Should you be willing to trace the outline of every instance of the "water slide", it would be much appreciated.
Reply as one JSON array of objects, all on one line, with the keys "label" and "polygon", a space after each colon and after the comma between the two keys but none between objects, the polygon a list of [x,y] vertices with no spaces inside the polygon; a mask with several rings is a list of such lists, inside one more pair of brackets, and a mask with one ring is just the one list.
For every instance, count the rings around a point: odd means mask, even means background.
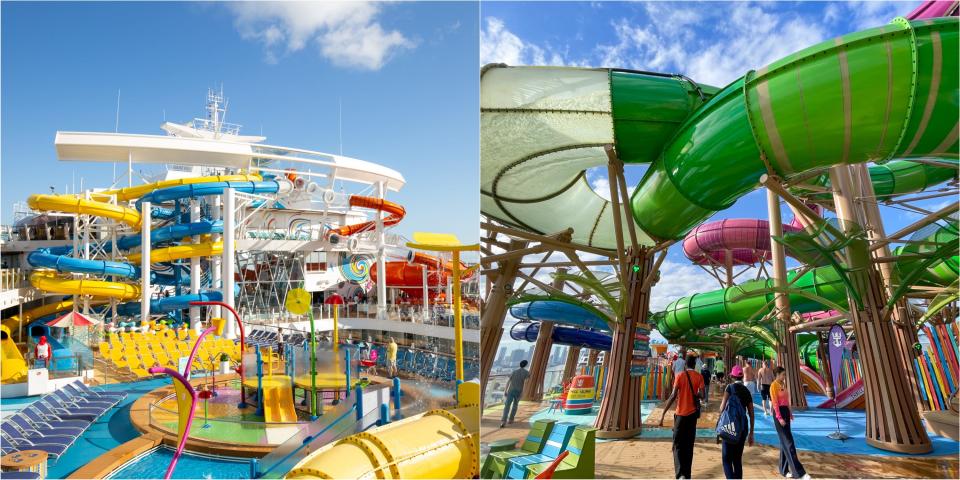
[{"label": "water slide", "polygon": [[835,406],[840,409],[864,409],[866,401],[863,379],[859,379],[848,387],[840,392],[833,398],[828,400],[817,406],[817,408],[828,408],[832,409]]},{"label": "water slide", "polygon": [[437,479],[450,478],[471,478],[477,475],[478,455],[479,415],[476,406],[447,410],[436,409],[360,433],[326,445],[299,462],[285,477],[289,479],[330,478],[352,479],[367,478],[402,478],[406,479],[423,478]]},{"label": "water slide", "polygon": [[72,309],[74,304],[73,299],[65,299],[58,302],[43,305],[24,311],[22,318],[19,316],[13,316],[3,320],[2,325],[8,328],[12,331],[18,328],[21,322],[28,324],[38,319],[60,312]]},{"label": "water slide", "polygon": [[[52,210],[101,216],[126,223],[137,229],[140,223],[139,210],[143,201],[164,202],[209,195],[221,194],[226,187],[249,193],[277,193],[287,182],[261,181],[259,175],[231,175],[227,176],[199,177],[164,181],[96,194],[89,200],[70,195],[32,195],[28,201],[31,208],[42,211]],[[113,261],[79,259],[68,256],[70,247],[40,249],[28,255],[28,262],[33,266],[61,272],[78,273],[129,278],[138,278],[141,272],[132,264],[139,263],[140,254],[130,254],[127,259],[131,264]],[[129,300],[139,297],[139,286],[124,283],[85,279],[81,280],[57,277],[49,270],[40,270],[31,275],[32,286],[44,291]],[[201,220],[193,223],[170,225],[151,231],[151,244],[165,243],[196,235],[205,235],[223,232],[222,221]],[[201,256],[222,254],[222,243],[208,241],[198,244],[190,244],[151,249],[151,263],[160,263]],[[186,305],[192,300],[209,298],[213,292],[205,292],[197,295],[185,295],[157,300],[151,304],[151,311],[162,313],[178,305]],[[135,234],[119,238],[116,247],[126,250],[140,245],[142,236]],[[155,284],[166,285],[189,282],[189,278],[151,274]],[[99,194],[105,199],[109,195],[115,195],[119,201],[139,198],[134,209],[97,200]],[[124,312],[131,310],[125,307]]]},{"label": "water slide", "polygon": [[806,387],[808,392],[823,395],[827,395],[827,387],[821,375],[806,365],[800,365],[801,376],[801,380]]},{"label": "water slide", "polygon": [[[612,340],[609,334],[590,330],[586,330],[574,327],[555,326],[551,337],[554,344],[572,346],[576,346],[598,350],[606,351],[610,349]],[[510,331],[511,338],[522,341],[535,342],[542,324],[538,322],[531,323],[519,322],[512,327]]]},{"label": "water slide", "polygon": [[[437,296],[446,291],[435,288],[448,285],[453,266],[451,262],[445,262],[436,257],[418,252],[411,251],[406,261],[391,261],[385,262],[386,284],[391,287],[399,287],[411,297],[417,299],[423,297],[423,267],[427,268],[427,286],[431,288],[430,295]],[[373,282],[377,282],[378,270],[377,262],[371,265],[370,275]],[[467,265],[461,262],[461,271],[467,271]],[[468,279],[472,274],[463,277]]]},{"label": "water slide", "polygon": [[24,358],[11,337],[11,330],[6,324],[0,327],[0,353],[2,353],[2,362],[0,362],[0,382],[5,383],[17,383],[25,380],[28,369]]},{"label": "water slide", "polygon": [[298,418],[294,406],[292,394],[292,389],[290,377],[286,376],[267,376],[262,379],[264,417],[266,422],[270,423],[281,422],[297,422]]},{"label": "water slide", "polygon": [[[772,279],[749,281],[735,286],[680,298],[669,304],[664,311],[655,313],[651,317],[651,321],[657,325],[657,330],[669,339],[676,338],[691,330],[739,322],[769,314],[773,307]],[[814,294],[841,307],[846,307],[847,297],[846,289],[837,271],[831,266],[813,268],[796,280],[797,270],[789,271],[787,277],[788,283],[793,282],[791,288],[810,294]],[[948,256],[926,270],[925,278],[946,282],[941,286],[949,285],[960,274],[956,256]],[[803,313],[821,311],[829,307],[812,298],[795,293],[789,295],[791,311]],[[950,222],[940,227],[925,240],[940,245],[957,244],[958,231],[955,223]],[[900,251],[906,258],[898,263],[897,268],[906,268],[900,262],[917,262],[913,256],[925,246],[918,244],[912,244]]]},{"label": "water slide", "polygon": [[[405,209],[400,205],[390,201],[373,197],[353,195],[349,199],[349,203],[350,207],[366,208],[388,213],[387,217],[383,219],[383,226],[388,227],[398,224],[405,217]],[[356,224],[346,225],[335,229],[331,229],[328,233],[332,240],[334,235],[348,237],[360,232],[370,230],[376,227],[376,221],[369,221]]]},{"label": "water slide", "polygon": [[910,21],[898,19],[887,25],[858,32],[815,45],[747,74],[719,91],[679,76],[609,69],[486,66],[481,76],[481,205],[484,213],[507,224],[546,234],[573,227],[573,242],[611,249],[616,247],[611,204],[592,190],[585,171],[609,163],[603,146],[613,144],[620,159],[629,164],[649,164],[647,172],[631,196],[629,205],[641,244],[677,239],[756,188],[765,173],[788,179],[833,165],[915,159],[956,159],[957,153],[956,113],[958,109],[958,20],[952,17]]}]

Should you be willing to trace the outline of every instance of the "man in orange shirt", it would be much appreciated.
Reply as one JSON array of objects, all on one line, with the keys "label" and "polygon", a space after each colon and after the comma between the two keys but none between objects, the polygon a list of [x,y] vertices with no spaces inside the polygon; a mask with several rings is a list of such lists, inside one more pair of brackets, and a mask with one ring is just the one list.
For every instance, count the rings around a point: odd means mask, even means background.
[{"label": "man in orange shirt", "polygon": [[676,478],[691,479],[691,472],[697,421],[700,415],[700,401],[703,397],[704,383],[702,375],[695,370],[697,359],[696,353],[689,352],[685,361],[685,370],[676,376],[671,394],[664,405],[659,424],[663,426],[664,416],[676,400],[677,402],[674,418],[673,437],[673,452]]}]

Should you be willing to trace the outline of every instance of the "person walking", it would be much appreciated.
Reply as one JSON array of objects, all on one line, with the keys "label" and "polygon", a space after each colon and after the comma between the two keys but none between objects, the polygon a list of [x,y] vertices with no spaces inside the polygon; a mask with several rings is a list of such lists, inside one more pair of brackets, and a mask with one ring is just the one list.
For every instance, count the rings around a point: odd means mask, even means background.
[{"label": "person walking", "polygon": [[513,371],[510,376],[505,391],[505,397],[504,410],[500,427],[501,428],[505,427],[508,423],[512,424],[514,420],[525,381],[529,378],[530,374],[525,368],[528,364],[527,360],[522,360],[519,364],[519,368]]},{"label": "person walking", "polygon": [[749,360],[744,359],[744,364],[742,369],[743,373],[743,382],[745,387],[749,390],[752,395],[758,393],[756,378],[756,373]]},{"label": "person walking", "polygon": [[700,415],[700,401],[704,387],[703,377],[695,369],[697,362],[697,357],[695,353],[689,353],[685,361],[685,370],[675,378],[672,391],[663,408],[659,422],[659,426],[663,426],[664,418],[666,413],[676,401],[677,405],[674,416],[673,437],[672,449],[673,453],[675,470],[675,478],[690,479],[691,475],[697,420]]},{"label": "person walking", "polygon": [[765,416],[769,415],[770,409],[768,405],[770,401],[770,393],[771,385],[774,380],[774,373],[769,365],[769,361],[764,361],[761,367],[757,373],[757,378],[760,384],[761,403]]},{"label": "person walking", "polygon": [[780,442],[779,472],[782,476],[790,478],[800,478],[806,480],[810,478],[798,458],[791,430],[791,425],[793,417],[790,405],[790,398],[786,382],[786,371],[781,365],[774,369],[775,378],[770,388],[771,403],[775,418],[775,426]]},{"label": "person walking", "polygon": [[703,378],[704,385],[704,389],[703,400],[705,406],[709,401],[709,397],[711,378],[712,374],[708,364],[703,362],[698,362],[699,364],[700,372]]},{"label": "person walking", "polygon": [[[754,426],[755,418],[753,401],[751,392],[744,385],[743,381],[745,374],[744,370],[737,364],[731,369],[730,376],[733,382],[724,391],[720,408],[721,416],[726,408],[732,408],[733,404],[730,400],[734,396],[738,400],[736,408],[746,410],[738,413],[749,417],[749,429],[748,434],[744,436],[742,441],[736,441],[722,440],[721,457],[723,470],[727,479],[743,479],[742,456],[745,445],[754,446]],[[732,417],[734,412],[730,412]]]},{"label": "person walking", "polygon": [[397,353],[398,347],[395,341],[394,337],[390,337],[389,342],[387,346],[387,366],[388,374],[392,378],[398,376],[397,357]]}]

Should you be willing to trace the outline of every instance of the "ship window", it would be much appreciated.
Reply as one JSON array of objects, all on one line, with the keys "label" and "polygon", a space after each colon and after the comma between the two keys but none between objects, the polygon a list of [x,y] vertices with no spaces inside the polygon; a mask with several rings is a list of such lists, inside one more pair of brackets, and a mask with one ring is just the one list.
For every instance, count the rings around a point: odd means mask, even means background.
[{"label": "ship window", "polygon": [[327,269],[326,256],[325,252],[311,252],[306,256],[305,269],[308,272],[325,272]]}]

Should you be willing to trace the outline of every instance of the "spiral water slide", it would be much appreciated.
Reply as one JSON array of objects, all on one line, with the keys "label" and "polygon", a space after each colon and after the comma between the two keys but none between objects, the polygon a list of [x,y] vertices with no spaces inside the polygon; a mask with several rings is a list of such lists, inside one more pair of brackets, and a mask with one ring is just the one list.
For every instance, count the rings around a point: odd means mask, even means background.
[{"label": "spiral water slide", "polygon": [[[398,224],[405,217],[405,209],[400,205],[390,201],[383,199],[372,197],[356,195],[351,195],[349,199],[349,205],[352,207],[372,209],[381,212],[389,213],[387,217],[383,219],[383,226],[388,227]],[[376,221],[369,221],[356,224],[346,225],[329,231],[328,235],[332,237],[335,235],[347,237],[354,235],[361,232],[370,230],[376,227]]]},{"label": "spiral water slide", "polygon": [[902,19],[815,45],[747,74],[721,90],[700,86],[685,77],[624,70],[487,66],[481,79],[481,163],[482,210],[491,217],[526,230],[547,234],[573,227],[573,242],[609,249],[616,248],[611,205],[590,188],[586,170],[607,164],[605,145],[614,145],[619,158],[627,164],[650,164],[629,203],[642,243],[678,239],[718,211],[729,208],[738,198],[758,187],[761,175],[770,174],[787,179],[833,165],[902,159],[957,159],[958,63],[958,30],[956,17],[909,21]]},{"label": "spiral water slide", "polygon": [[[32,195],[28,201],[31,208],[40,211],[55,211],[100,216],[124,223],[136,229],[140,227],[142,202],[147,201],[159,203],[220,194],[229,187],[247,193],[276,193],[282,188],[278,181],[261,181],[259,175],[225,175],[164,181],[95,194],[89,199],[68,195]],[[30,281],[33,286],[43,291],[73,295],[88,295],[98,298],[113,298],[121,300],[132,300],[141,296],[138,285],[121,282],[93,279],[76,279],[58,276],[57,273],[77,273],[135,279],[143,273],[132,263],[139,263],[139,253],[128,255],[129,263],[113,261],[78,259],[69,256],[70,248],[38,249],[27,256],[32,267],[43,268],[31,275]],[[151,231],[151,245],[173,242],[186,237],[223,232],[222,222],[203,220],[198,222],[160,227]],[[176,245],[151,250],[151,263],[159,263],[195,257],[216,255],[222,252],[222,243],[206,241],[199,244]],[[194,300],[219,300],[222,294],[211,291],[162,299],[151,303],[151,313],[163,313],[183,306]],[[140,235],[134,234],[117,239],[117,248],[126,250],[139,246],[142,240]],[[163,285],[182,283],[185,279],[160,275],[151,272],[152,279]],[[119,201],[138,199],[133,208],[100,201],[114,194]],[[167,210],[155,206],[153,212]]]}]

